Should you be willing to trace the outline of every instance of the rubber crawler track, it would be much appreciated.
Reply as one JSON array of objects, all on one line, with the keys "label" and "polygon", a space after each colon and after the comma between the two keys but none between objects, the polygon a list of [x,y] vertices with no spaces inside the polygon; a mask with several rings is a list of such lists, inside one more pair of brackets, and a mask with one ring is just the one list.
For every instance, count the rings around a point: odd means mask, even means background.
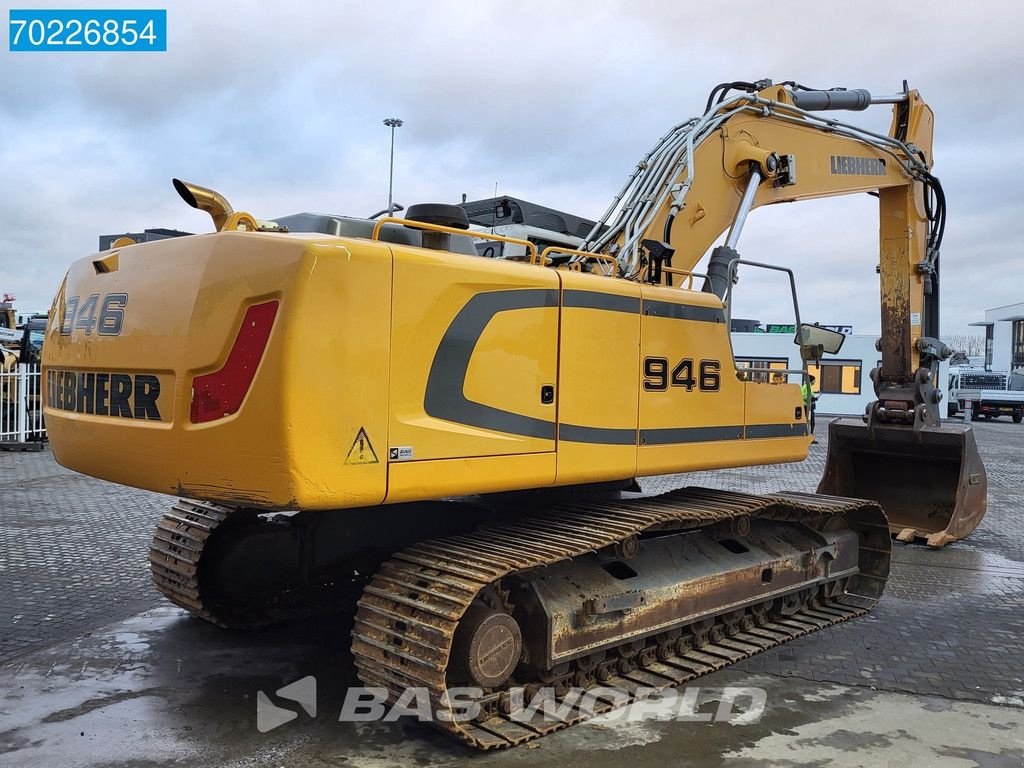
[{"label": "rubber crawler track", "polygon": [[[821,495],[789,493],[760,496],[688,487],[656,497],[604,502],[585,501],[552,508],[517,521],[483,528],[476,532],[420,542],[387,560],[366,586],[357,608],[352,645],[358,676],[365,685],[386,689],[393,703],[409,688],[427,688],[434,711],[453,712],[446,698],[446,671],[458,621],[477,595],[490,584],[505,577],[588,553],[655,529],[692,529],[745,516],[786,520],[820,526],[835,515],[843,516],[860,538],[859,574],[848,579],[841,594],[823,584],[796,614],[770,617],[767,612],[750,610],[740,619],[697,634],[703,644],[681,653],[650,656],[635,670],[601,681],[600,685],[620,688],[635,697],[638,687],[661,689],[678,685],[794,638],[865,613],[879,600],[889,571],[890,539],[885,515],[876,503]],[[489,714],[470,722],[450,722],[434,717],[433,724],[478,749],[494,749],[521,744],[578,722],[591,714],[575,710],[555,721],[538,715],[524,722],[493,707]],[[604,711],[627,702],[605,702]]]}]

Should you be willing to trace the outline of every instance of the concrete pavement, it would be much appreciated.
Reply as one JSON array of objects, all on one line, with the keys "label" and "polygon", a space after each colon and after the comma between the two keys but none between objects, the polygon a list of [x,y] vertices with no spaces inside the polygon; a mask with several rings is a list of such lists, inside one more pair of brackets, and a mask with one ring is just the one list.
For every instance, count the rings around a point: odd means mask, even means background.
[{"label": "concrete pavement", "polygon": [[[74,475],[56,467],[49,454],[0,454],[4,510],[0,518],[0,764],[15,766],[138,766],[173,765],[292,766],[490,765],[771,766],[1024,766],[1024,503],[1022,499],[1024,428],[1003,422],[978,425],[978,440],[990,477],[990,513],[973,537],[937,552],[918,546],[897,546],[887,595],[872,614],[793,641],[691,683],[702,692],[700,711],[714,711],[725,687],[762,687],[766,696],[765,713],[751,723],[714,723],[668,720],[583,724],[512,751],[476,754],[408,718],[396,723],[337,723],[346,688],[356,683],[347,649],[350,620],[344,616],[243,633],[220,630],[165,604],[149,586],[144,562],[150,530],[168,499]],[[826,447],[819,443],[803,465],[761,467],[646,480],[643,488],[651,493],[690,484],[766,492],[783,488],[814,490]],[[273,692],[308,674],[316,677],[318,710],[315,720]],[[277,705],[297,710],[296,719],[264,734],[256,728],[256,696],[261,690]]]}]

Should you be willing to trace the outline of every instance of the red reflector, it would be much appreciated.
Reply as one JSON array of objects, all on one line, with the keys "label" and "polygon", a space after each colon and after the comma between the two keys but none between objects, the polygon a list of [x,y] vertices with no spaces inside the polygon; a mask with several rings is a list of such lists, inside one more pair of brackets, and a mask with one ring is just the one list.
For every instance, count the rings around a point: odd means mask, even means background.
[{"label": "red reflector", "polygon": [[249,307],[245,315],[224,365],[217,371],[193,378],[191,410],[191,423],[203,423],[225,417],[238,411],[251,385],[255,372],[264,353],[278,308],[279,302],[275,300]]}]

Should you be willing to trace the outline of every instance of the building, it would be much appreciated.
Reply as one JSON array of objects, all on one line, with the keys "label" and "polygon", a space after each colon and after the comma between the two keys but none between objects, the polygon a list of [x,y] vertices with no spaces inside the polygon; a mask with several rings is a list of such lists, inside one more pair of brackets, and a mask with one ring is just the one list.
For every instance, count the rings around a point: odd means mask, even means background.
[{"label": "building", "polygon": [[174,237],[186,236],[193,233],[185,232],[171,229],[159,228],[152,229],[147,229],[140,233],[127,233],[104,235],[99,236],[99,251],[105,251],[111,248],[113,242],[122,237],[129,237],[137,243],[147,242]]},{"label": "building", "polygon": [[[808,365],[809,372],[815,377],[814,391],[820,395],[816,406],[819,414],[862,416],[869,403],[875,399],[873,387],[869,377],[870,370],[880,363],[875,345],[877,337],[873,335],[855,335],[849,332],[839,355],[825,357],[820,366]],[[794,343],[795,330],[793,326],[770,326],[757,326],[773,332],[735,332],[731,334],[734,355],[738,368],[765,369],[765,376],[770,376],[772,370],[800,370],[801,362],[798,345]],[[799,383],[799,374],[789,374],[789,382]]]},{"label": "building", "polygon": [[996,371],[1009,371],[1024,368],[1024,302],[986,310],[984,321],[974,323],[970,325],[985,328],[985,369]]}]

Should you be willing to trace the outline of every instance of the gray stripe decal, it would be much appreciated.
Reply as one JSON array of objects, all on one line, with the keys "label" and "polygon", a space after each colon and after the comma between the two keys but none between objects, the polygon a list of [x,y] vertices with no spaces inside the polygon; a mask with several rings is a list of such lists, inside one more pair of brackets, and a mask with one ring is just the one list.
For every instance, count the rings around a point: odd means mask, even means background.
[{"label": "gray stripe decal", "polygon": [[[731,425],[729,426],[649,429],[640,431],[642,445],[660,445],[744,439],[744,425]],[[808,434],[806,424],[790,424],[756,425],[746,427],[746,439],[755,439],[779,437],[805,436]]]},{"label": "gray stripe decal", "polygon": [[618,445],[637,445],[637,430],[625,428],[603,428],[582,426],[567,424],[561,424],[559,428],[559,439],[573,442]]},{"label": "gray stripe decal", "polygon": [[[498,312],[559,306],[558,289],[512,289],[480,293],[472,297],[455,316],[441,340],[431,365],[424,398],[424,410],[429,416],[457,423],[519,436],[555,440],[556,422],[513,413],[469,400],[464,394],[465,380],[474,350],[488,323]],[[659,445],[743,439],[743,425],[728,426],[651,429],[639,431],[641,444]],[[617,445],[637,445],[637,430],[562,424],[558,427],[558,438],[572,442]],[[638,298],[578,290],[567,290],[562,293],[563,306],[635,313],[640,311],[642,302]],[[643,301],[643,311],[647,315],[710,322],[724,322],[724,312],[720,309],[679,304],[661,301]],[[747,438],[807,435],[805,424],[777,424],[747,427]]]},{"label": "gray stripe decal", "polygon": [[576,290],[563,290],[562,302],[564,307],[594,309],[639,314],[641,310],[641,302],[639,297],[633,297],[601,293],[592,291]]},{"label": "gray stripe decal", "polygon": [[742,439],[743,433],[742,425],[735,426],[698,427],[682,428],[661,428],[640,430],[641,445],[660,445],[684,443]]},{"label": "gray stripe decal", "polygon": [[558,293],[557,289],[520,289],[487,292],[474,295],[455,316],[440,342],[432,363],[426,386],[423,409],[430,416],[466,425],[522,436],[555,440],[555,422],[518,414],[478,403],[466,398],[463,391],[470,361],[478,340],[491,319],[500,312],[558,306]]},{"label": "gray stripe decal", "polygon": [[807,423],[796,423],[794,424],[750,425],[746,426],[746,438],[751,439],[781,437],[804,436],[808,434]]},{"label": "gray stripe decal", "polygon": [[724,309],[720,308],[688,305],[663,301],[643,300],[643,314],[649,316],[717,323],[725,323]]}]

